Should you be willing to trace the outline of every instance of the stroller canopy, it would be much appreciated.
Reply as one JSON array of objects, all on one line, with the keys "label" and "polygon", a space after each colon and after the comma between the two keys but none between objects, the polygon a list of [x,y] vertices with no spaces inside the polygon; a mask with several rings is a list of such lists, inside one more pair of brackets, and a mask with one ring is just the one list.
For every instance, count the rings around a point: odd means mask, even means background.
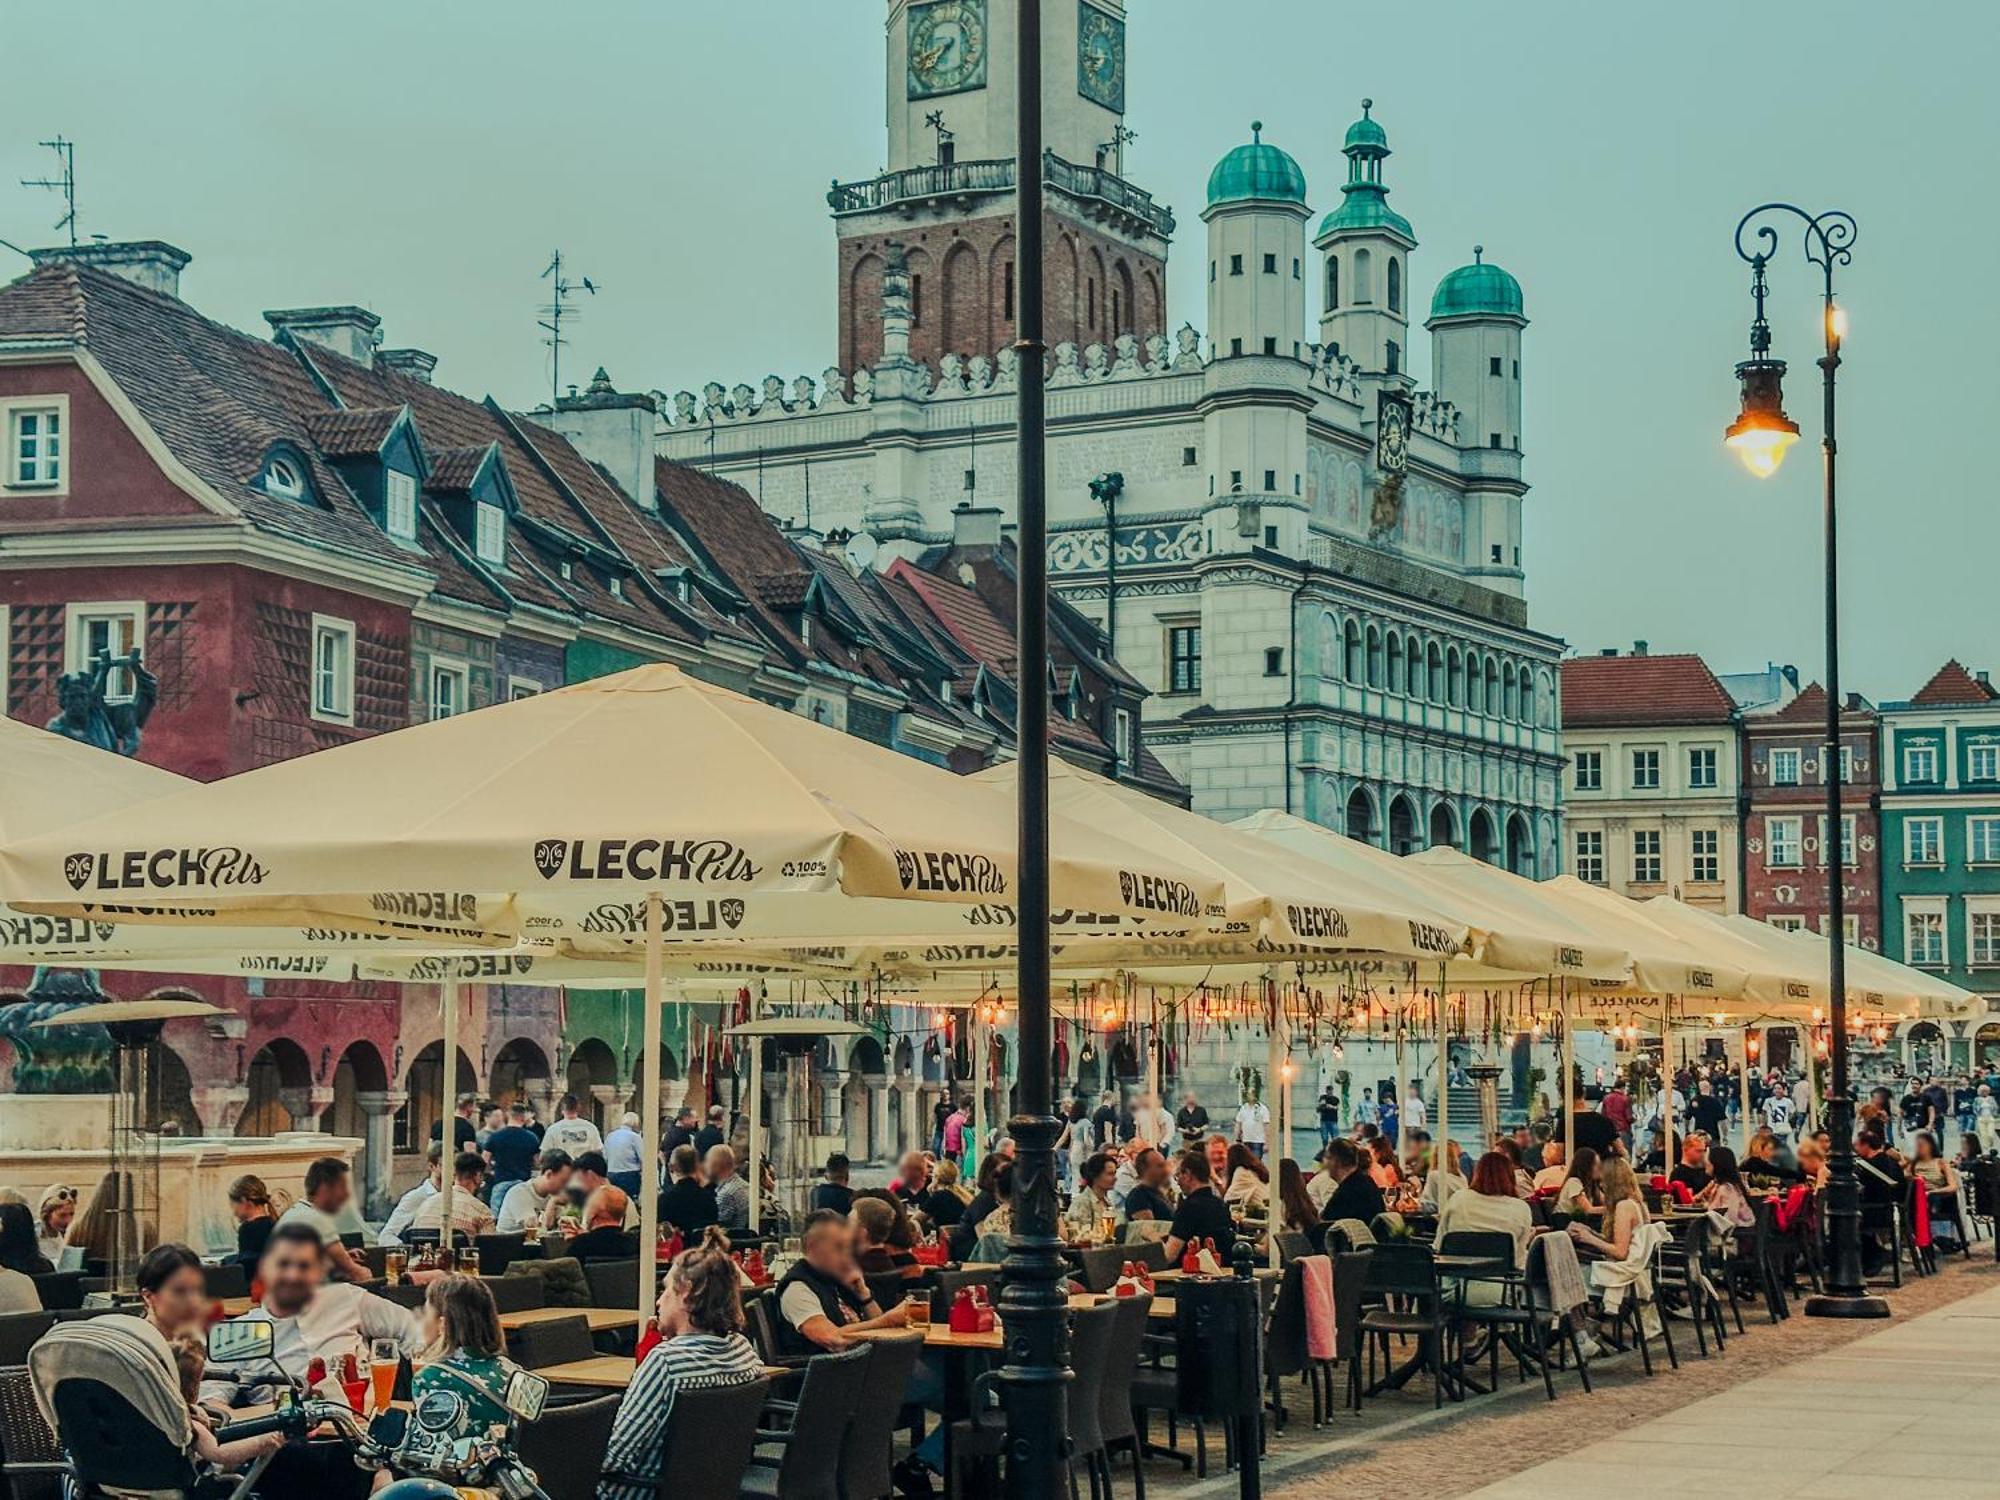
[{"label": "stroller canopy", "polygon": [[51,1429],[61,1435],[54,1400],[57,1386],[71,1380],[95,1381],[121,1394],[139,1416],[156,1428],[162,1438],[184,1452],[192,1440],[191,1419],[182,1392],[174,1354],[163,1334],[141,1318],[120,1314],[107,1314],[92,1318],[59,1322],[29,1350],[27,1361],[36,1401]]}]

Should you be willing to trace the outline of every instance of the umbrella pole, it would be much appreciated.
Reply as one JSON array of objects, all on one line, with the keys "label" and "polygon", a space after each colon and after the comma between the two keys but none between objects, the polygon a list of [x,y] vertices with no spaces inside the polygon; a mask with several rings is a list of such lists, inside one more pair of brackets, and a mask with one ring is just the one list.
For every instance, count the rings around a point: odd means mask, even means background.
[{"label": "umbrella pole", "polygon": [[[1801,1027],[1799,1031],[1805,1056],[1805,1075],[1807,1083],[1807,1117],[1803,1133],[1816,1132],[1819,1113],[1819,1101],[1816,1072],[1816,1040],[1811,1027]],[[1794,1131],[1794,1142],[1800,1138],[1801,1132]]]},{"label": "umbrella pole", "polygon": [[1657,1114],[1662,1142],[1662,1174],[1670,1178],[1675,1164],[1674,1149],[1674,1125],[1673,1110],[1674,1074],[1670,1060],[1671,1042],[1671,997],[1663,997],[1661,1030],[1662,1038],[1662,1062]]},{"label": "umbrella pole", "polygon": [[[744,1039],[750,1048],[749,1073],[750,1092],[747,1139],[747,1173],[751,1191],[748,1226],[752,1233],[761,1233],[762,1215],[761,1173],[764,1154],[762,1138],[764,1103],[763,1072],[763,1038],[753,1033]],[[749,1020],[754,1024],[761,1016],[761,987],[752,987]]]},{"label": "umbrella pole", "polygon": [[985,1034],[978,1005],[974,1004],[967,1011],[968,1046],[971,1053],[972,1078],[974,1093],[974,1145],[966,1154],[975,1170],[983,1159],[988,1137],[988,1060]]},{"label": "umbrella pole", "polygon": [[1741,1129],[1741,1156],[1747,1158],[1752,1133],[1751,1108],[1749,1028],[1746,1024],[1741,1033],[1742,1061],[1739,1078]]},{"label": "umbrella pole", "polygon": [[[1441,994],[1438,1003],[1437,1050],[1438,1104],[1434,1140],[1432,1171],[1442,1173],[1456,1174],[1458,1163],[1449,1159],[1454,1153],[1449,1152],[1449,998]],[[1441,1211],[1444,1203],[1443,1184],[1441,1179],[1436,1200]],[[1401,1118],[1401,1107],[1399,1103],[1399,1129]]]},{"label": "umbrella pole", "polygon": [[[1406,1020],[1405,1013],[1407,1000],[1406,996],[1394,1008],[1395,1107],[1398,1129],[1394,1143],[1399,1170],[1406,1157],[1409,1126],[1406,1116],[1406,1103],[1409,1092],[1409,1062],[1406,1038]],[[1376,1101],[1379,1119],[1380,1101]]]},{"label": "umbrella pole", "polygon": [[[1283,1101],[1284,1093],[1280,1079],[1286,1048],[1282,1034],[1282,1007],[1277,983],[1267,974],[1265,982],[1267,996],[1267,1052],[1265,1078],[1262,1100],[1268,1112],[1266,1158],[1273,1166],[1280,1156],[1273,1153],[1271,1142],[1284,1144],[1288,1139],[1282,1134],[1284,1114]],[[1277,1234],[1277,1206],[1274,1200],[1268,1210],[1267,1242],[1270,1267],[1277,1269],[1281,1265]]]},{"label": "umbrella pole", "polygon": [[663,911],[660,893],[653,891],[646,898],[645,935],[645,1008],[642,1020],[642,1055],[645,1060],[641,1100],[642,1169],[640,1183],[640,1236],[637,1287],[639,1326],[643,1329],[649,1321],[657,1295],[655,1278],[658,1250],[658,1154],[660,1142],[660,1059],[663,995]]},{"label": "umbrella pole", "polygon": [[448,1251],[453,1245],[453,1201],[455,1188],[457,1069],[459,1045],[459,985],[449,978],[440,984],[444,1061],[440,1132],[440,1245]]},{"label": "umbrella pole", "polygon": [[1562,1116],[1560,1121],[1566,1160],[1574,1161],[1575,1144],[1572,1138],[1575,1105],[1574,1084],[1576,1068],[1574,1018],[1566,1004],[1559,1012],[1559,1023],[1562,1029],[1561,1043],[1558,1052],[1558,1065],[1561,1072],[1561,1084],[1560,1093]]}]

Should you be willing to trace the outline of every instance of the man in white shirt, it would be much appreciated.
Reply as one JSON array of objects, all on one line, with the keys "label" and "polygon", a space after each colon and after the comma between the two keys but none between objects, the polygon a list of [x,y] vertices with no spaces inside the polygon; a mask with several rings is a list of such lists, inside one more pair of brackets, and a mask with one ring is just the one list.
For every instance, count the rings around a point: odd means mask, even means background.
[{"label": "man in white shirt", "polygon": [[1533,1175],[1532,1186],[1537,1193],[1547,1192],[1552,1194],[1559,1191],[1568,1176],[1568,1167],[1565,1160],[1565,1149],[1562,1142],[1552,1139],[1542,1146],[1543,1166]]},{"label": "man in white shirt", "polygon": [[1271,1117],[1269,1108],[1259,1098],[1251,1097],[1246,1099],[1237,1112],[1235,1138],[1261,1159],[1265,1154],[1267,1128]]},{"label": "man in white shirt", "polygon": [[[454,1186],[451,1209],[453,1231],[457,1233],[476,1235],[493,1232],[495,1219],[492,1210],[476,1196],[484,1178],[485,1164],[483,1158],[472,1152],[461,1152],[454,1161]],[[444,1202],[441,1192],[422,1203],[411,1226],[418,1230],[441,1231]]]},{"label": "man in white shirt", "polygon": [[1793,1117],[1793,1104],[1789,1094],[1780,1089],[1774,1089],[1765,1100],[1763,1110],[1766,1125],[1781,1146],[1787,1144],[1791,1138]]},{"label": "man in white shirt", "polygon": [[336,1221],[351,1200],[350,1167],[344,1159],[326,1156],[309,1163],[303,1182],[303,1196],[280,1215],[272,1235],[287,1225],[300,1225],[313,1232],[324,1248],[326,1273],[331,1280],[357,1283],[370,1279],[372,1272],[345,1247]]},{"label": "man in white shirt", "polygon": [[[394,1339],[404,1353],[416,1353],[424,1339],[416,1313],[355,1286],[325,1281],[328,1266],[323,1247],[310,1226],[297,1220],[274,1227],[257,1272],[265,1285],[263,1302],[235,1320],[274,1323],[273,1361],[290,1377],[302,1380],[313,1357],[331,1361],[376,1338]],[[268,1382],[268,1371],[251,1367],[237,1372],[212,1368],[200,1391],[203,1403],[225,1407],[243,1387]]]},{"label": "man in white shirt", "polygon": [[551,1206],[562,1201],[565,1188],[573,1173],[573,1164],[567,1152],[560,1149],[546,1149],[537,1157],[535,1174],[526,1180],[515,1184],[508,1190],[495,1218],[495,1233],[521,1233],[531,1224],[548,1224]]},{"label": "man in white shirt", "polygon": [[[633,1196],[639,1192],[642,1180],[643,1140],[639,1131],[640,1118],[636,1113],[627,1111],[622,1115],[618,1127],[605,1137],[601,1153],[606,1160],[607,1176],[612,1183]],[[583,1153],[572,1151],[571,1156],[575,1158]]]},{"label": "man in white shirt", "polygon": [[442,1144],[434,1141],[428,1150],[426,1174],[418,1183],[402,1195],[378,1236],[377,1244],[386,1247],[403,1245],[402,1235],[413,1224],[416,1214],[426,1200],[440,1192]]},{"label": "man in white shirt", "polygon": [[606,1150],[606,1144],[594,1122],[580,1117],[580,1102],[575,1094],[566,1094],[560,1104],[561,1117],[546,1127],[541,1144],[544,1150],[561,1150],[573,1159],[584,1152]]},{"label": "man in white shirt", "polygon": [[1400,1120],[1400,1131],[1405,1132],[1428,1129],[1427,1108],[1418,1088],[1414,1084],[1409,1088]]}]

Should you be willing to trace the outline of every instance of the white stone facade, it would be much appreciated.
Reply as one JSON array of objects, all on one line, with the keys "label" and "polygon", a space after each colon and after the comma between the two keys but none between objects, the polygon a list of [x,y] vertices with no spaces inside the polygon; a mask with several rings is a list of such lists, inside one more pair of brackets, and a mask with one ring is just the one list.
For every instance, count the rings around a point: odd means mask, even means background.
[{"label": "white stone facade", "polygon": [[[1054,586],[1102,624],[1113,612],[1105,513],[1088,488],[1094,476],[1118,473],[1114,653],[1152,690],[1145,741],[1192,789],[1195,809],[1223,819],[1278,806],[1402,850],[1445,841],[1542,877],[1561,869],[1556,666],[1562,643],[1528,628],[1521,547],[1520,314],[1443,307],[1429,323],[1439,390],[1416,391],[1405,364],[1372,368],[1309,333],[1358,323],[1352,311],[1322,323],[1329,260],[1367,244],[1392,244],[1399,258],[1396,332],[1409,296],[1406,238],[1322,226],[1309,249],[1306,203],[1249,198],[1212,202],[1205,213],[1210,329],[1055,346],[1048,389],[1050,557]],[[908,359],[910,302],[883,279],[883,360],[870,368],[683,391],[669,402],[658,451],[744,485],[781,522],[872,535],[881,564],[949,541],[960,505],[1014,507],[1014,350],[966,349],[927,366]],[[1376,457],[1378,392],[1412,401],[1407,478],[1386,487]],[[892,165],[907,169],[921,146],[901,97],[908,5],[890,5]],[[981,155],[1000,154],[1012,105],[996,94],[965,134]],[[1095,105],[1051,117],[1071,152],[1111,118]],[[1049,39],[1051,89],[1076,89],[1075,37]],[[1010,33],[993,22],[991,68],[1000,70]],[[935,237],[937,205],[927,199],[922,219]]]}]

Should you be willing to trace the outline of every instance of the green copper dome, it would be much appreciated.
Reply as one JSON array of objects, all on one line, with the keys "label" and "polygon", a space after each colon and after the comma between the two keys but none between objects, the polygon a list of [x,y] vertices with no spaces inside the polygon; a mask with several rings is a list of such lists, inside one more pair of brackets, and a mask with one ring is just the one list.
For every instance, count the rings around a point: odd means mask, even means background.
[{"label": "green copper dome", "polygon": [[1522,317],[1524,313],[1523,294],[1518,281],[1501,267],[1483,261],[1483,247],[1475,246],[1475,262],[1453,270],[1441,280],[1436,289],[1431,308],[1431,317],[1500,316]]},{"label": "green copper dome", "polygon": [[1216,165],[1207,181],[1207,200],[1209,205],[1257,199],[1305,202],[1306,186],[1304,175],[1296,161],[1282,149],[1261,141],[1261,122],[1252,122],[1253,141],[1230,150]]},{"label": "green copper dome", "polygon": [[1363,99],[1363,116],[1349,127],[1343,142],[1343,150],[1350,150],[1358,147],[1378,149],[1387,154],[1387,137],[1383,127],[1371,118],[1372,99]]},{"label": "green copper dome", "polygon": [[1322,220],[1318,233],[1320,237],[1334,232],[1368,229],[1387,229],[1414,242],[1416,237],[1408,220],[1386,205],[1386,189],[1363,183],[1358,190],[1345,189],[1342,203]]}]

